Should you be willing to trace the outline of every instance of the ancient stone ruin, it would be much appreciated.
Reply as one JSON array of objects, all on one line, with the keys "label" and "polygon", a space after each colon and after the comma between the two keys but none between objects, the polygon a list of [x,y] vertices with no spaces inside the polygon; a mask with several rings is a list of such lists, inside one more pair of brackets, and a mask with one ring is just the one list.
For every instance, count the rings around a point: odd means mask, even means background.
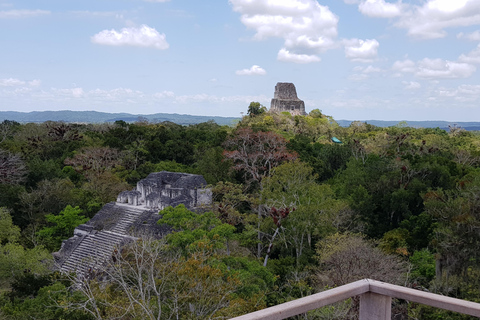
[{"label": "ancient stone ruin", "polygon": [[211,203],[211,192],[207,189],[205,189],[206,183],[205,179],[200,175],[168,172],[164,172],[152,173],[144,179],[138,182],[136,189],[120,193],[117,199],[117,203],[127,203],[133,206],[144,205],[146,208],[162,210],[166,207],[171,206],[175,207],[179,204],[184,204],[188,209]]},{"label": "ancient stone ruin", "polygon": [[270,111],[275,112],[288,112],[294,115],[306,115],[304,101],[300,100],[297,96],[296,89],[293,83],[284,83],[278,82],[275,87],[274,97],[271,101]]},{"label": "ancient stone ruin", "polygon": [[199,175],[161,171],[163,172],[152,173],[144,179],[139,181],[135,189],[131,191],[125,191],[119,194],[116,202],[108,203],[88,222],[77,227],[74,231],[73,237],[63,241],[61,249],[54,254],[57,269],[63,272],[76,272],[78,277],[87,277],[92,275],[112,257],[113,252],[127,243],[145,236],[160,238],[172,231],[166,226],[158,225],[157,221],[161,218],[158,211],[170,206],[176,206],[183,203],[188,209],[194,211],[210,205],[212,200],[212,194],[204,178]]}]

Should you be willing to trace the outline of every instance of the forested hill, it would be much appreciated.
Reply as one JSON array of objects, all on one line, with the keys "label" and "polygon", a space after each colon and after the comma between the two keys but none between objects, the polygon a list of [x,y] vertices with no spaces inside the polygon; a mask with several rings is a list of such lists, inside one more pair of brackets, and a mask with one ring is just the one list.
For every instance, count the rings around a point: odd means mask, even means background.
[{"label": "forested hill", "polygon": [[[82,123],[95,123],[114,122],[118,120],[122,120],[126,122],[134,122],[143,119],[152,122],[159,122],[168,121],[183,125],[196,124],[212,120],[220,125],[233,125],[238,122],[241,118],[232,117],[206,116],[160,113],[146,115],[123,113],[109,113],[93,111],[73,111],[65,110],[63,111],[20,112],[12,111],[0,111],[0,121],[8,120],[15,121],[22,123],[38,123],[48,121],[58,121]],[[455,126],[460,127],[468,131],[480,130],[480,122],[461,122],[439,121],[394,121],[372,120],[360,121],[380,127],[398,126],[400,124],[415,128],[437,128],[449,130],[449,126]],[[341,127],[348,127],[354,120],[335,120]]]},{"label": "forested hill", "polygon": [[[403,125],[415,128],[438,128],[446,130],[449,130],[449,126],[453,126],[460,127],[468,131],[476,131],[480,130],[480,122],[460,122],[438,121],[394,121],[372,120],[368,120],[364,121],[361,121],[369,124],[380,127],[387,127],[394,126]],[[337,120],[338,124],[343,127],[348,127],[354,121],[348,120]]]},{"label": "forested hill", "polygon": [[48,121],[58,121],[82,123],[95,123],[114,122],[118,120],[122,120],[126,122],[133,122],[144,119],[150,122],[161,122],[168,121],[183,125],[196,124],[212,120],[221,125],[232,125],[239,118],[229,117],[207,116],[202,116],[178,114],[159,113],[147,115],[143,115],[124,113],[109,113],[93,111],[71,111],[65,110],[63,111],[52,111],[30,112],[0,111],[0,121],[8,120],[15,121],[22,123],[38,123]]}]

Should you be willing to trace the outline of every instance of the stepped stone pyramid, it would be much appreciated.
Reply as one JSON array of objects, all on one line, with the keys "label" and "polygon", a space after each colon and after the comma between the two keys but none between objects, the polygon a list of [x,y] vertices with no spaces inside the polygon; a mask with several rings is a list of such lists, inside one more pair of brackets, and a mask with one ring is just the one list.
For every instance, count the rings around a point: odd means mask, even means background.
[{"label": "stepped stone pyramid", "polygon": [[108,203],[90,220],[86,223],[78,226],[74,231],[74,236],[64,241],[60,250],[53,254],[58,269],[62,272],[76,272],[79,277],[86,277],[93,274],[111,258],[114,251],[119,249],[125,244],[145,236],[160,238],[171,231],[167,226],[158,225],[157,222],[161,217],[158,212],[168,206],[175,206],[183,204],[191,210],[210,205],[212,200],[212,194],[204,178],[199,175],[161,171],[163,172],[152,173],[146,178],[138,182],[135,190],[120,193],[116,202]]},{"label": "stepped stone pyramid", "polygon": [[278,82],[275,87],[274,97],[271,101],[270,111],[275,112],[288,112],[293,115],[306,115],[304,101],[300,100],[297,96],[295,85],[292,83],[284,83]]}]

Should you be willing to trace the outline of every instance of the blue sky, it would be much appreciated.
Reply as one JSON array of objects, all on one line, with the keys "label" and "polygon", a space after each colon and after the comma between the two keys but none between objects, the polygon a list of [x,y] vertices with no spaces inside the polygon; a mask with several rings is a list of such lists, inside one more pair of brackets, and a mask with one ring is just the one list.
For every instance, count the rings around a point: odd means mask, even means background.
[{"label": "blue sky", "polygon": [[300,99],[304,100],[307,112],[317,108],[337,119],[362,120],[425,120],[480,121],[480,0],[229,0],[203,1],[191,0],[0,0],[0,111],[87,110],[141,114],[166,113],[239,117],[253,100],[269,107],[276,82],[294,82]]}]

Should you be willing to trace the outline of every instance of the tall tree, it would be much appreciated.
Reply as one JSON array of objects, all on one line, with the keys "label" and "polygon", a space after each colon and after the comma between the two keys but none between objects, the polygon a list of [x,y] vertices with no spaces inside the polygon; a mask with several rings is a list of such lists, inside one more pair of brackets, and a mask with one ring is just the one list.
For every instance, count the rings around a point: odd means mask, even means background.
[{"label": "tall tree", "polygon": [[262,113],[266,112],[266,108],[263,106],[258,102],[251,102],[248,108],[248,112],[247,113],[252,117],[256,115],[262,114]]},{"label": "tall tree", "polygon": [[17,184],[21,183],[25,180],[27,171],[24,163],[22,159],[20,154],[13,154],[7,151],[0,149],[0,183],[7,184]]},{"label": "tall tree", "polygon": [[226,149],[224,153],[225,158],[230,159],[234,161],[234,169],[243,172],[248,183],[257,183],[257,188],[264,177],[270,175],[271,170],[283,162],[296,159],[297,155],[288,151],[286,147],[286,140],[279,135],[272,132],[255,132],[250,128],[239,128],[234,135],[225,141],[224,146]]},{"label": "tall tree", "polygon": [[311,248],[314,237],[320,237],[335,231],[335,218],[340,216],[339,212],[347,211],[348,207],[345,202],[335,199],[334,194],[329,185],[320,185],[316,183],[316,176],[312,173],[313,169],[308,165],[298,160],[284,163],[274,169],[272,175],[262,180],[262,197],[267,207],[277,210],[289,209],[288,219],[284,216],[285,221],[279,224],[280,220],[273,217],[275,230],[280,229],[286,245],[293,248],[298,266],[300,258],[306,248]]},{"label": "tall tree", "polygon": [[48,251],[39,246],[32,249],[27,249],[18,243],[20,236],[20,231],[18,227],[13,224],[11,216],[5,208],[0,208],[0,286],[7,286],[13,281],[15,277],[27,272],[31,272],[35,274],[46,274],[51,266],[52,258]]},{"label": "tall tree", "polygon": [[[269,176],[273,168],[285,161],[293,160],[297,158],[297,154],[288,152],[286,145],[286,140],[282,137],[272,132],[255,132],[251,129],[247,127],[238,129],[233,136],[226,140],[224,145],[227,150],[224,151],[225,158],[230,159],[234,162],[234,169],[243,172],[246,182],[255,188],[261,187],[261,182],[264,177]],[[260,258],[262,249],[261,242],[262,236],[260,230],[260,222],[262,214],[261,200],[257,210],[258,218],[258,239],[257,254]]]}]

